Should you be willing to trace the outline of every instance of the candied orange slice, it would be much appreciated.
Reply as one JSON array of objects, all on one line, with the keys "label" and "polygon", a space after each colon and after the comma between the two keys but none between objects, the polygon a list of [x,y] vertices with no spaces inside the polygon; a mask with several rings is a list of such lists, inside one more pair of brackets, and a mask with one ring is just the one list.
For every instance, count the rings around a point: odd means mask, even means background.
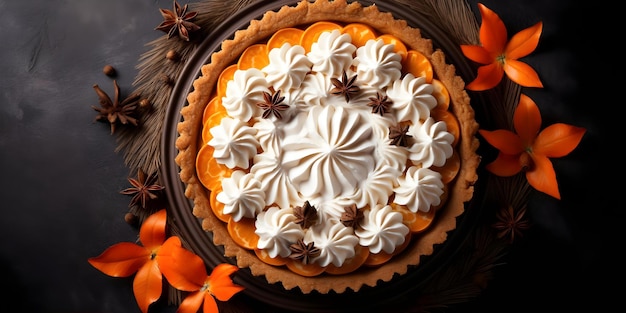
[{"label": "candied orange slice", "polygon": [[221,109],[219,108],[210,115],[204,123],[202,131],[202,139],[204,144],[208,143],[212,138],[212,134],[209,132],[212,127],[220,125],[222,119],[228,115],[225,108],[222,107]]},{"label": "candied orange slice", "polygon": [[398,38],[397,37],[390,34],[385,34],[378,36],[377,39],[382,39],[385,44],[391,44],[395,45],[393,51],[400,55],[402,58],[402,63],[407,58],[408,52],[406,45]]},{"label": "candied orange slice", "polygon": [[217,89],[217,96],[221,98],[221,97],[225,96],[226,92],[227,86],[228,81],[233,80],[234,74],[237,69],[238,69],[238,65],[236,64],[232,64],[224,69],[220,74],[218,78]]},{"label": "candied orange slice", "polygon": [[460,136],[460,126],[458,121],[456,117],[452,113],[447,110],[445,110],[435,107],[431,112],[431,116],[437,121],[441,121],[445,122],[447,127],[447,131],[454,136],[454,140],[452,144],[454,147],[457,144]]},{"label": "candied orange slice", "polygon": [[217,107],[218,103],[219,103],[221,107],[221,98],[216,96],[214,96],[209,102],[206,106],[203,112],[202,123],[204,125],[209,117],[210,115],[214,113]]},{"label": "candied orange slice", "polygon": [[237,69],[244,70],[252,68],[261,69],[269,64],[269,58],[267,52],[267,48],[265,44],[255,44],[246,48],[240,57],[237,64]]},{"label": "candied orange slice", "polygon": [[436,108],[444,110],[448,110],[450,102],[450,97],[449,92],[445,86],[440,80],[436,79],[432,79],[431,83],[434,89],[432,95],[436,98],[437,102],[437,106]]},{"label": "candied orange slice", "polygon": [[364,46],[367,41],[371,39],[375,39],[376,35],[375,31],[369,26],[361,23],[352,23],[343,27],[342,32],[350,35],[352,39],[352,43],[357,47]]},{"label": "candied orange slice", "polygon": [[385,252],[383,251],[378,252],[380,253],[370,253],[367,258],[363,264],[365,266],[372,267],[376,267],[381,265],[385,263],[391,259],[393,255]]},{"label": "candied orange slice", "polygon": [[412,74],[417,77],[425,77],[427,83],[431,83],[433,79],[433,70],[432,65],[428,58],[421,53],[415,50],[410,50],[406,52],[406,56],[402,62],[402,66],[405,71]]},{"label": "candied orange slice", "polygon": [[259,236],[255,232],[256,229],[255,224],[255,219],[243,217],[240,221],[235,221],[231,218],[228,222],[227,227],[228,232],[232,239],[240,246],[246,249],[251,250],[255,249],[259,240]]},{"label": "candied orange slice", "polygon": [[450,182],[455,178],[458,173],[460,169],[460,157],[457,151],[453,150],[452,156],[448,159],[444,165],[440,167],[432,166],[431,169],[441,174],[443,183],[446,184]]},{"label": "candied orange slice", "polygon": [[342,266],[338,267],[332,264],[332,263],[327,266],[325,272],[329,274],[336,275],[340,275],[349,273],[354,271],[362,266],[368,257],[370,253],[369,248],[359,245],[355,246],[355,256],[351,258],[346,260]]},{"label": "candied orange slice", "polygon": [[228,223],[231,217],[223,212],[224,206],[224,204],[216,200],[217,195],[222,191],[222,188],[220,184],[219,187],[215,187],[211,192],[210,190],[209,202],[210,200],[210,206],[215,216],[222,221]]},{"label": "candied orange slice", "polygon": [[325,267],[323,267],[316,263],[312,263],[306,264],[300,260],[288,259],[285,265],[293,272],[302,276],[310,277],[317,276],[321,274],[325,271]]},{"label": "candied orange slice", "polygon": [[402,205],[396,205],[393,210],[400,212],[403,216],[403,223],[409,227],[411,233],[418,233],[422,232],[428,228],[434,220],[435,214],[435,210],[431,208],[432,209],[428,212],[419,211],[415,213],[411,212],[409,209]]},{"label": "candied orange slice", "polygon": [[209,145],[203,145],[199,151],[196,160],[197,176],[201,183],[209,190],[216,190],[221,184],[221,179],[228,177],[232,174],[232,170],[226,166],[218,163],[213,157],[214,148]]},{"label": "candied orange slice", "polygon": [[288,43],[292,46],[300,44],[300,40],[304,31],[304,30],[296,28],[284,28],[279,30],[271,36],[267,43],[266,50],[268,54],[274,48],[280,48],[283,44]]},{"label": "candied orange slice", "polygon": [[273,258],[269,256],[265,249],[261,249],[255,248],[254,251],[258,258],[264,262],[271,265],[277,266],[281,266],[286,264],[289,260],[289,258],[285,258],[280,256]]},{"label": "candied orange slice", "polygon": [[328,31],[332,31],[336,29],[340,31],[342,30],[342,26],[338,24],[332,22],[326,21],[319,21],[314,23],[305,29],[301,37],[300,41],[300,45],[304,47],[305,52],[310,52],[312,47],[313,43],[317,42],[320,35],[324,32]]}]

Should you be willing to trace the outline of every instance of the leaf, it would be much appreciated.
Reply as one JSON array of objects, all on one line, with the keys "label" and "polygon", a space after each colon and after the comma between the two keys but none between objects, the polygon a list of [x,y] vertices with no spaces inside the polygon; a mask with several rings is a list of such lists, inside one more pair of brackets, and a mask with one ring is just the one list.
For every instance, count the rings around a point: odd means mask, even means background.
[{"label": "leaf", "polygon": [[99,256],[88,259],[88,262],[93,266],[102,272],[110,276],[117,277],[127,277],[137,272],[140,267],[146,263],[149,259],[150,252],[143,247],[133,243],[123,242],[114,245],[108,248]]}]

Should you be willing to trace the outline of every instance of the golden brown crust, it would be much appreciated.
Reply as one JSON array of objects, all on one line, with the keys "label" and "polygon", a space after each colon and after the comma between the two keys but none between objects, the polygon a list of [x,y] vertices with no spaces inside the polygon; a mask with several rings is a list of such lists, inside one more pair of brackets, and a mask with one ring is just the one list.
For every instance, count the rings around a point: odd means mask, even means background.
[{"label": "golden brown crust", "polygon": [[[456,218],[464,212],[464,204],[473,196],[473,185],[477,178],[476,169],[480,160],[476,154],[478,139],[474,136],[478,128],[463,81],[455,72],[454,65],[446,64],[444,52],[434,51],[430,40],[422,38],[419,29],[409,27],[405,21],[394,19],[390,13],[381,13],[375,5],[365,7],[356,2],[318,0],[312,3],[303,1],[294,7],[285,6],[276,12],[268,12],[259,20],[253,20],[248,28],[236,32],[233,39],[223,42],[221,50],[213,54],[209,64],[202,66],[201,75],[193,84],[194,89],[188,96],[189,105],[180,110],[184,120],[177,125],[180,135],[175,146],[180,150],[175,160],[181,169],[180,179],[188,185],[184,194],[194,202],[194,215],[203,219],[202,225],[205,230],[213,233],[214,244],[224,246],[226,257],[236,257],[238,266],[242,268],[249,267],[253,275],[264,275],[269,283],[281,282],[285,289],[299,288],[304,294],[315,290],[321,293],[335,292],[342,293],[348,288],[357,291],[364,285],[375,286],[379,280],[388,281],[396,274],[405,274],[410,266],[419,265],[421,256],[433,254],[434,246],[445,242],[448,232],[456,228]],[[406,250],[379,268],[367,268],[345,275],[325,275],[314,277],[303,277],[284,267],[277,267],[264,263],[256,257],[255,253],[238,246],[228,234],[225,223],[221,222],[211,211],[209,204],[209,193],[199,182],[195,172],[195,157],[198,150],[197,140],[200,136],[202,114],[217,81],[217,73],[236,60],[246,47],[268,37],[278,29],[309,24],[321,20],[329,20],[343,23],[360,22],[371,26],[380,32],[397,36],[409,47],[429,57],[436,75],[448,89],[451,99],[451,110],[459,121],[461,132],[458,149],[461,157],[461,168],[456,180],[450,185],[447,203],[437,214],[435,221],[426,232],[420,234]]]}]

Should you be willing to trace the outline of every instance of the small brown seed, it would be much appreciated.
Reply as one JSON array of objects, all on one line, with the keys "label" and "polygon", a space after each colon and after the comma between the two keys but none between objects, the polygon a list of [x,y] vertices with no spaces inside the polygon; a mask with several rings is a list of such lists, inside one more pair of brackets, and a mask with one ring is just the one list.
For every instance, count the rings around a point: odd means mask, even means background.
[{"label": "small brown seed", "polygon": [[151,102],[146,98],[142,98],[139,102],[139,106],[144,109],[150,108],[151,106]]},{"label": "small brown seed", "polygon": [[134,214],[129,212],[125,214],[124,218],[126,222],[127,223],[132,226],[136,226],[138,223],[138,217]]},{"label": "small brown seed", "polygon": [[177,61],[179,57],[177,52],[174,50],[169,50],[166,55],[166,58],[169,60],[173,61]]},{"label": "small brown seed", "polygon": [[105,65],[103,68],[103,73],[106,75],[111,77],[116,75],[116,71],[114,67],[110,65]]}]

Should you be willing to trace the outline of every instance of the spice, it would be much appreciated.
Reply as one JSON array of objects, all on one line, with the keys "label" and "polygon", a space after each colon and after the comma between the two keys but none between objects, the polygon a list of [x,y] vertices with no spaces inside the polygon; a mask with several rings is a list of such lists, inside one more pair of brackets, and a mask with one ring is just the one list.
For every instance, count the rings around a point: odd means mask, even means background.
[{"label": "spice", "polygon": [[149,200],[153,200],[158,198],[157,192],[162,190],[166,187],[156,184],[158,176],[156,172],[148,176],[140,169],[138,172],[137,179],[128,177],[128,180],[132,186],[128,188],[121,191],[120,193],[126,195],[132,195],[133,197],[130,202],[129,207],[135,206],[140,204],[141,208],[145,209]]},{"label": "spice", "polygon": [[320,255],[321,251],[320,249],[315,247],[314,242],[306,243],[301,239],[300,239],[289,247],[292,252],[289,257],[295,260],[301,260],[305,264],[309,264],[312,260],[314,258]]},{"label": "spice", "polygon": [[408,146],[408,138],[412,137],[413,136],[407,134],[409,126],[410,125],[403,125],[399,124],[394,126],[389,127],[390,132],[389,133],[389,137],[391,140],[391,144],[393,145],[400,146],[404,146],[404,147]]},{"label": "spice", "polygon": [[174,50],[169,50],[166,54],[166,58],[169,60],[173,61],[177,61],[179,58],[179,57],[178,53]]},{"label": "spice", "polygon": [[372,107],[372,113],[381,115],[382,116],[390,110],[390,107],[392,103],[388,98],[386,95],[382,95],[381,93],[377,92],[377,96],[375,97],[371,97],[369,98],[370,102],[369,101],[368,106]]},{"label": "spice", "polygon": [[523,207],[516,212],[512,206],[507,207],[502,209],[497,212],[497,217],[498,221],[492,226],[498,231],[497,237],[500,238],[508,237],[509,243],[512,243],[516,237],[518,238],[522,237],[524,231],[530,228],[530,222],[526,219],[525,215],[526,211],[526,207]]},{"label": "spice", "polygon": [[97,121],[105,121],[110,123],[111,129],[111,134],[114,134],[116,123],[119,122],[124,125],[129,123],[138,126],[138,120],[133,116],[136,112],[138,106],[139,94],[133,94],[127,98],[120,102],[119,100],[120,96],[120,89],[116,81],[113,80],[115,93],[113,102],[110,98],[96,83],[93,87],[99,98],[100,107],[91,106],[98,114],[95,119]]},{"label": "spice", "polygon": [[181,7],[177,1],[173,1],[173,10],[163,9],[159,9],[164,19],[164,20],[161,24],[157,26],[156,30],[160,30],[166,32],[168,35],[168,39],[172,37],[176,34],[182,39],[186,41],[190,41],[189,33],[200,29],[200,26],[199,26],[190,21],[197,16],[198,12],[187,12],[188,3]]},{"label": "spice", "polygon": [[290,107],[288,105],[283,103],[283,101],[285,98],[283,95],[281,98],[281,93],[279,89],[272,95],[267,92],[263,92],[264,102],[257,103],[257,105],[264,110],[262,117],[266,119],[273,115],[278,119],[282,119],[282,115],[281,112],[286,110]]},{"label": "spice", "polygon": [[348,227],[352,227],[355,228],[363,217],[363,212],[357,208],[356,204],[351,205],[344,208],[344,213],[342,213],[340,220],[344,226]]},{"label": "spice", "polygon": [[105,65],[103,68],[103,73],[108,76],[111,77],[115,76],[116,75],[116,71],[114,67],[110,65]]},{"label": "spice", "polygon": [[331,81],[334,87],[331,91],[332,94],[337,95],[344,95],[346,102],[349,102],[351,96],[359,92],[360,88],[354,84],[358,75],[355,75],[348,79],[346,72],[344,71],[342,75],[342,79],[341,81],[335,78],[331,78]]},{"label": "spice", "polygon": [[301,225],[305,229],[313,225],[317,221],[318,215],[317,209],[314,206],[310,205],[309,201],[305,201],[304,206],[298,206],[293,209],[294,210],[293,214],[295,215],[296,219],[294,222]]}]

